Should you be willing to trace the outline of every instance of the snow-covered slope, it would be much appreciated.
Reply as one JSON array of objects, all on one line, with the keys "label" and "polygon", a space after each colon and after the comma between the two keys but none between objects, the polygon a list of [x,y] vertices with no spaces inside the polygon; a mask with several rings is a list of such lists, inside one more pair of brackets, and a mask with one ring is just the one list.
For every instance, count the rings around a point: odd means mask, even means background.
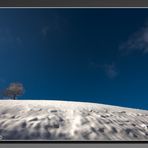
[{"label": "snow-covered slope", "polygon": [[148,140],[148,111],[140,110],[133,109],[101,104],[89,103],[75,102],[65,101],[61,101],[23,100],[0,100],[0,138],[3,140],[99,140],[103,141],[110,140]]}]

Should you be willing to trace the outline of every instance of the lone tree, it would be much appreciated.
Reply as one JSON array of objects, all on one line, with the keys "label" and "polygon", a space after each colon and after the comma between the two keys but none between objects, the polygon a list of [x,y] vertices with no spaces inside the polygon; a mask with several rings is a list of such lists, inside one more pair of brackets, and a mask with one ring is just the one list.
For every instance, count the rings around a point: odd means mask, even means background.
[{"label": "lone tree", "polygon": [[8,88],[5,89],[3,93],[4,96],[9,97],[14,100],[16,100],[17,96],[20,96],[24,94],[24,89],[23,84],[19,83],[10,83],[10,86],[9,84]]}]

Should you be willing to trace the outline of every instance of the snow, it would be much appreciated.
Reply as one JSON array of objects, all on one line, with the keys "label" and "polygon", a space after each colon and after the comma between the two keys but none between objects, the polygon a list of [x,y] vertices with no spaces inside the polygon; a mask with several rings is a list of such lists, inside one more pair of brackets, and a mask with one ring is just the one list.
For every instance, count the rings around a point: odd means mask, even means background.
[{"label": "snow", "polygon": [[43,100],[0,100],[0,140],[75,140],[77,141],[82,140],[113,141],[131,141],[148,140],[148,111],[144,110],[128,108],[108,105],[93,103],[76,102],[68,101],[59,101],[51,100],[53,101]]}]

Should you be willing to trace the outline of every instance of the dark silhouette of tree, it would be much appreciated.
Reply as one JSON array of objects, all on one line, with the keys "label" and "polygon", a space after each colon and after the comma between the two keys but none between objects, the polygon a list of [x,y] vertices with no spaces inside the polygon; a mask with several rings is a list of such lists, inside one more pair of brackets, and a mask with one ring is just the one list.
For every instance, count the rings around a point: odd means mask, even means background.
[{"label": "dark silhouette of tree", "polygon": [[3,96],[8,97],[9,97],[14,100],[16,100],[17,96],[20,96],[24,94],[24,88],[22,83],[18,83],[14,82],[16,83],[10,83],[10,84],[3,92]]}]

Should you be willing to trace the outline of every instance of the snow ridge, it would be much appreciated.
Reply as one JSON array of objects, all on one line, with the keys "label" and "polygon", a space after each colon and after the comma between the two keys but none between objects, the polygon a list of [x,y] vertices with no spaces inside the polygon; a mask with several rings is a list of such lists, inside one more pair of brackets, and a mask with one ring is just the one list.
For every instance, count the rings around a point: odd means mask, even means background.
[{"label": "snow ridge", "polygon": [[3,140],[78,140],[95,140],[100,141],[120,140],[118,141],[137,140],[148,140],[148,111],[108,105],[99,104],[95,103],[89,103],[66,101],[60,101],[34,100],[2,100],[0,103],[0,139]]}]

